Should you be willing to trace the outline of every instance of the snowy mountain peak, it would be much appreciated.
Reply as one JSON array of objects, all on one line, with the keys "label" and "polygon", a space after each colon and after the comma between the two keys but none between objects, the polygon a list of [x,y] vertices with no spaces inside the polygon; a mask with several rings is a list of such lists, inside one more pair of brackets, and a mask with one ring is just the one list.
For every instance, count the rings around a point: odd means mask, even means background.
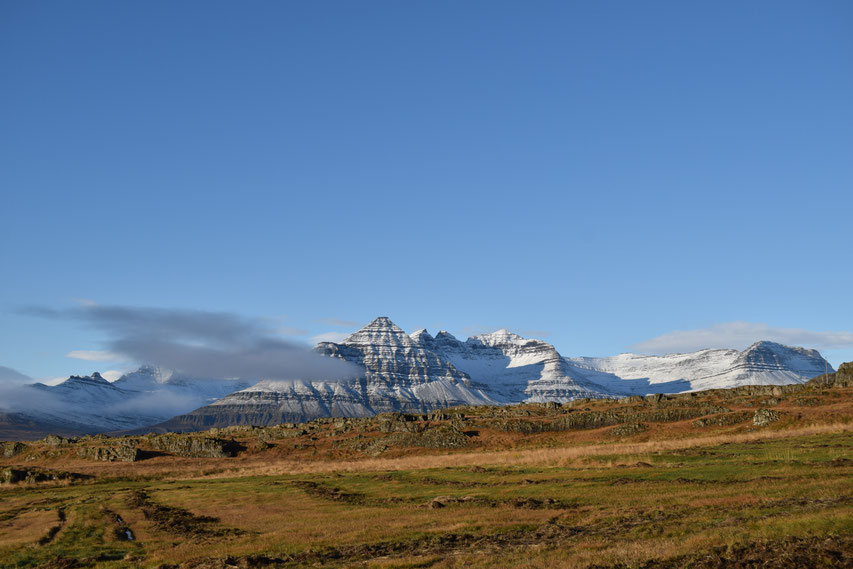
[{"label": "snowy mountain peak", "polygon": [[374,319],[373,321],[363,328],[363,330],[369,329],[376,330],[384,330],[396,332],[402,332],[402,330],[387,317],[381,316]]},{"label": "snowy mountain peak", "polygon": [[517,334],[513,333],[506,329],[501,329],[494,332],[475,336],[471,339],[477,340],[482,343],[489,346],[494,346],[510,344],[521,344],[527,341],[523,337]]},{"label": "snowy mountain peak", "polygon": [[817,350],[798,347],[787,346],[779,343],[768,341],[759,341],[740,353],[736,360],[735,365],[755,371],[789,370],[805,377],[811,377],[831,370],[827,363]]},{"label": "snowy mountain peak", "polygon": [[145,376],[157,383],[168,383],[174,374],[173,371],[150,365],[143,365],[137,370],[124,375],[123,378],[132,375]]},{"label": "snowy mountain peak", "polygon": [[435,335],[434,342],[436,349],[440,350],[444,353],[451,353],[458,352],[465,349],[465,344],[459,341],[455,336],[444,330],[442,330]]},{"label": "snowy mountain peak", "polygon": [[426,349],[435,349],[435,340],[426,329],[421,329],[412,333],[410,337],[414,345]]},{"label": "snowy mountain peak", "polygon": [[411,338],[400,328],[396,325],[387,317],[378,317],[370,323],[352,334],[342,342],[343,345],[354,346],[376,345],[411,346],[412,342]]},{"label": "snowy mountain peak", "polygon": [[796,353],[811,356],[821,357],[817,350],[800,347],[791,346],[767,340],[762,340],[756,342],[747,348],[743,353],[760,352],[779,354],[787,354]]},{"label": "snowy mountain peak", "polygon": [[430,339],[430,340],[434,339],[429,333],[426,329],[418,329],[409,336],[414,340],[422,339]]},{"label": "snowy mountain peak", "polygon": [[72,376],[56,386],[70,387],[95,386],[111,386],[113,385],[102,377],[99,372],[94,372],[89,376]]}]

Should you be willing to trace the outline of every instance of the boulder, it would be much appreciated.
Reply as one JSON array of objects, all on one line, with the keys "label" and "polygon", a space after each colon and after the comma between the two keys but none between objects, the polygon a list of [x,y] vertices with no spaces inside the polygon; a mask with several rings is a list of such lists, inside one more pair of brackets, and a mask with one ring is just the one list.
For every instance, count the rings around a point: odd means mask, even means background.
[{"label": "boulder", "polygon": [[763,408],[755,411],[753,419],[753,424],[756,426],[764,426],[777,421],[780,419],[780,413],[770,409],[763,409]]},{"label": "boulder", "polygon": [[25,444],[18,442],[6,442],[3,446],[3,454],[4,458],[10,458],[15,456],[23,452],[27,447]]},{"label": "boulder", "polygon": [[82,458],[101,461],[116,462],[134,462],[140,460],[142,454],[139,448],[131,444],[118,444],[113,446],[98,447],[82,447],[78,449],[77,454]]},{"label": "boulder", "polygon": [[239,450],[239,445],[233,441],[207,437],[197,437],[184,435],[168,434],[152,437],[149,442],[156,449],[180,456],[187,457],[210,458],[232,457],[236,455]]}]

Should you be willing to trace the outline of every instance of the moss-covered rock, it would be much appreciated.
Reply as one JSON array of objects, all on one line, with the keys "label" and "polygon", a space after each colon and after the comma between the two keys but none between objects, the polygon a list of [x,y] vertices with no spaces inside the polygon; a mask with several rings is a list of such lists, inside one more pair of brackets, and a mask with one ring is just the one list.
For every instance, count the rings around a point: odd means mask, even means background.
[{"label": "moss-covered rock", "polygon": [[737,424],[748,420],[753,414],[749,412],[737,412],[733,413],[720,414],[702,418],[692,421],[693,426],[701,428],[712,426],[728,426]]},{"label": "moss-covered rock", "polygon": [[69,480],[74,480],[88,478],[88,476],[76,473],[33,467],[26,468],[18,467],[4,467],[0,473],[0,482],[10,484],[23,483],[32,483],[48,481]]},{"label": "moss-covered rock", "polygon": [[10,458],[22,453],[27,449],[27,445],[19,442],[7,442],[3,444],[3,456],[6,458]]},{"label": "moss-covered rock", "polygon": [[815,377],[807,382],[806,386],[821,388],[842,387],[848,387],[853,386],[853,362],[848,362],[840,365],[837,372]]},{"label": "moss-covered rock", "polygon": [[240,449],[240,445],[235,442],[211,437],[196,437],[171,434],[150,437],[149,441],[152,447],[158,450],[185,457],[212,458],[231,457],[236,456]]},{"label": "moss-covered rock", "polygon": [[753,419],[753,424],[756,426],[764,426],[777,421],[780,419],[780,413],[770,409],[763,409],[763,408],[755,411]]},{"label": "moss-covered rock", "polygon": [[426,422],[420,420],[420,417],[415,415],[402,413],[386,413],[378,416],[379,426],[379,430],[384,433],[401,432],[417,433],[425,430],[427,426]]},{"label": "moss-covered rock", "polygon": [[461,448],[469,445],[470,440],[455,424],[443,424],[436,426],[432,426],[421,432],[397,432],[384,436],[365,439],[359,438],[350,443],[350,447],[370,455],[378,455],[392,448],[418,447],[422,448],[445,449]]},{"label": "moss-covered rock", "polygon": [[86,446],[78,449],[77,454],[82,458],[93,460],[113,462],[134,462],[141,459],[142,453],[140,449],[130,442],[123,442],[110,446]]},{"label": "moss-covered rock", "polygon": [[73,439],[67,439],[63,437],[56,435],[50,434],[40,441],[48,446],[54,447],[58,447],[66,445],[76,441]]}]

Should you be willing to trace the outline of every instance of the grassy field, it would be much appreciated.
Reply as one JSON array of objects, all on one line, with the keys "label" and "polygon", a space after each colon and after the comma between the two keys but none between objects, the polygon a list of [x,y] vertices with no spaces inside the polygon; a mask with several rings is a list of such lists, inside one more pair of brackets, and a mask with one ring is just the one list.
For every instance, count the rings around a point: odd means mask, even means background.
[{"label": "grassy field", "polygon": [[[753,415],[768,395],[710,395],[660,401],[584,402],[573,408],[518,406],[496,412],[487,408],[470,408],[428,421],[406,421],[396,417],[267,429],[235,429],[230,433],[242,449],[234,457],[192,458],[156,452],[137,462],[103,462],[81,459],[77,446],[117,442],[102,439],[31,446],[9,463],[87,477],[2,485],[0,492],[0,567],[175,567],[192,568],[325,566],[332,567],[851,567],[853,562],[853,429],[850,388],[775,395],[776,418],[770,425],[755,427]],[[424,436],[452,424],[471,441],[440,449],[443,439]],[[581,413],[623,417],[627,421],[603,426],[566,422]],[[692,418],[659,410],[697,409],[717,412]],[[640,414],[648,420],[642,429],[633,422]],[[184,437],[223,436],[218,432]]]}]

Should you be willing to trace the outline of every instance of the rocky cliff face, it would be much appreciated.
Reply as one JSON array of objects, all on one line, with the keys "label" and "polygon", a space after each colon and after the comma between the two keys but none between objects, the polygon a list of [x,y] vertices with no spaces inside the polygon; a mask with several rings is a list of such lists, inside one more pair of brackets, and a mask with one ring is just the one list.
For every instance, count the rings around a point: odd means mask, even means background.
[{"label": "rocky cliff face", "polygon": [[327,342],[319,344],[315,349],[318,353],[347,360],[364,368],[365,372],[364,377],[369,385],[391,389],[408,389],[436,381],[455,382],[468,382],[470,378],[460,371],[438,352],[429,346],[427,338],[420,336],[413,339],[386,317],[380,317],[347,338],[340,344]]}]

